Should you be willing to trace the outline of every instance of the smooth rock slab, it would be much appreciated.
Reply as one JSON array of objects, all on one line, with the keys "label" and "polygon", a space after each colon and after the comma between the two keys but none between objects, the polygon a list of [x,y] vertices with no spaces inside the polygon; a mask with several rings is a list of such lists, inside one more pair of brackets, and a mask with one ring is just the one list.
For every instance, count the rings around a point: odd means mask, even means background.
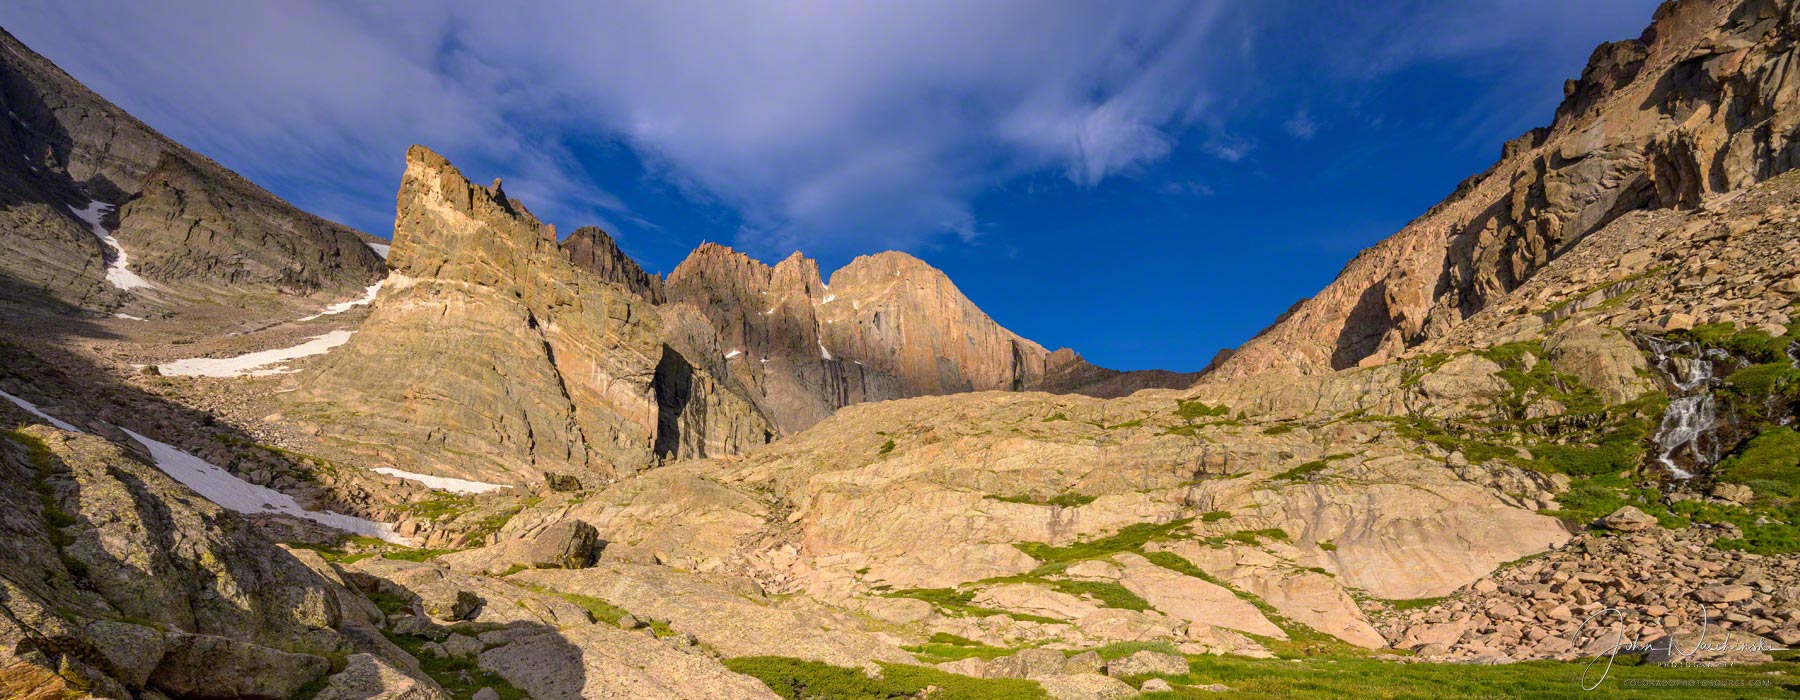
[{"label": "smooth rock slab", "polygon": [[779,697],[754,678],[733,673],[704,653],[663,643],[643,633],[633,633],[597,624],[579,629],[541,634],[481,653],[480,667],[493,671],[537,700],[775,700]]}]

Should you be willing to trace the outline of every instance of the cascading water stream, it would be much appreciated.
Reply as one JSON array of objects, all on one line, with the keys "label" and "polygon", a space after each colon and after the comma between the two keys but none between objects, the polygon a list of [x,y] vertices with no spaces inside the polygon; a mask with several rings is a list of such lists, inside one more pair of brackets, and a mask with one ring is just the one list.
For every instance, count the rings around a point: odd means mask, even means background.
[{"label": "cascading water stream", "polygon": [[1675,479],[1691,479],[1695,474],[1680,466],[1676,458],[1685,458],[1690,464],[1709,466],[1718,460],[1719,442],[1715,434],[1718,421],[1713,390],[1719,383],[1715,370],[1715,361],[1733,361],[1730,354],[1717,349],[1705,349],[1692,342],[1646,338],[1657,366],[1673,387],[1669,404],[1655,436],[1659,451],[1657,459]]}]

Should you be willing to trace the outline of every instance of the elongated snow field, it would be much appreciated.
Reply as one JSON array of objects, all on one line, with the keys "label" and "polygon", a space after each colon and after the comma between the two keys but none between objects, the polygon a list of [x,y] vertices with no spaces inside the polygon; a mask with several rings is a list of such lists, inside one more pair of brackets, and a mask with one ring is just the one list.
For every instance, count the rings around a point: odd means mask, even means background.
[{"label": "elongated snow field", "polygon": [[387,467],[380,467],[372,470],[378,473],[422,483],[431,488],[449,492],[473,494],[486,492],[511,487],[504,485],[420,474]]},{"label": "elongated snow field", "polygon": [[306,342],[292,347],[256,352],[228,358],[190,358],[160,365],[158,369],[164,376],[200,376],[224,378],[248,376],[264,376],[294,371],[281,364],[290,360],[325,353],[347,342],[354,331],[337,330],[310,339]]},{"label": "elongated snow field", "polygon": [[72,213],[88,225],[92,233],[106,246],[112,250],[113,255],[107,262],[106,278],[116,288],[127,291],[138,289],[155,289],[154,284],[132,272],[128,268],[129,257],[117,240],[107,231],[100,220],[112,210],[113,206],[97,200],[91,202],[83,209],[69,209]]},{"label": "elongated snow field", "polygon": [[356,307],[369,304],[374,300],[385,280],[368,287],[363,296],[350,300],[329,305],[319,313],[297,319],[297,321],[307,321],[325,316],[343,313]]},{"label": "elongated snow field", "polygon": [[[148,450],[156,467],[210,501],[224,508],[248,514],[281,513],[310,520],[355,534],[375,537],[391,543],[410,546],[411,541],[397,533],[392,525],[328,511],[322,512],[305,510],[288,494],[244,481],[228,471],[170,445],[122,428],[124,432]],[[86,432],[43,412],[31,403],[1,390],[0,396],[62,430],[78,433]]]}]

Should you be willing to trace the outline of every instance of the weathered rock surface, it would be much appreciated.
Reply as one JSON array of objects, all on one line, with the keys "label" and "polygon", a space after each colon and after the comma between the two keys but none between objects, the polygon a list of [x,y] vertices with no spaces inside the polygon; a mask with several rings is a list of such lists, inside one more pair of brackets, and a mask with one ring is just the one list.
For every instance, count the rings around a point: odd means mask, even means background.
[{"label": "weathered rock surface", "polygon": [[666,287],[670,315],[690,313],[703,317],[713,336],[697,342],[715,345],[718,352],[692,351],[692,355],[719,359],[708,371],[741,380],[755,401],[785,434],[805,429],[846,405],[906,397],[992,390],[1036,390],[1118,397],[1140,389],[1186,387],[1197,376],[1155,371],[1121,372],[1095,367],[1069,349],[1052,353],[1000,326],[965,297],[942,272],[906,253],[888,252],[857,258],[823,282],[816,262],[797,253],[772,267],[723,246],[705,243],[670,274]]},{"label": "weathered rock surface", "polygon": [[[128,452],[95,436],[74,434],[39,425],[23,428],[0,442],[0,532],[0,563],[5,615],[0,617],[0,663],[14,677],[40,669],[101,693],[164,692],[174,696],[283,698],[330,671],[328,656],[356,652],[387,654],[393,651],[361,636],[362,611],[341,606],[352,594],[261,536],[245,520],[206,501]],[[7,402],[0,411],[9,426],[36,422]]]},{"label": "weathered rock surface", "polygon": [[680,573],[664,567],[604,563],[580,571],[542,569],[522,572],[508,578],[557,591],[599,598],[651,619],[666,621],[674,631],[693,634],[701,643],[728,657],[764,655],[789,656],[856,668],[873,661],[911,662],[910,655],[868,633],[856,620],[818,604],[802,600],[778,601],[764,597],[748,580]]},{"label": "weathered rock surface", "polygon": [[1789,145],[1800,122],[1799,82],[1786,67],[1793,61],[1796,32],[1792,2],[1776,2],[1681,2],[1665,4],[1640,39],[1605,44],[1595,51],[1580,79],[1570,83],[1552,124],[1507,143],[1497,164],[1464,182],[1445,201],[1351,262],[1334,282],[1239,349],[1212,373],[1221,379],[1276,373],[1316,373],[1392,360],[1411,347],[1439,336],[1522,286],[1586,236],[1635,209],[1691,209],[1707,196],[1741,189],[1783,173],[1795,165]]},{"label": "weathered rock surface", "polygon": [[493,482],[540,481],[545,471],[584,470],[597,479],[628,474],[662,460],[736,453],[768,440],[772,432],[757,410],[668,345],[651,304],[575,266],[557,247],[553,232],[499,188],[473,185],[442,157],[416,145],[408,152],[393,246],[388,261],[393,271],[362,330],[311,370],[294,398],[298,415],[312,414],[345,448],[414,472]]},{"label": "weathered rock surface", "polygon": [[[54,309],[58,305],[104,311],[128,308],[142,315],[206,299],[238,307],[248,297],[288,310],[354,294],[381,279],[381,259],[367,246],[365,235],[299,210],[216,163],[177,144],[91,91],[9,34],[0,31],[0,85],[10,117],[0,132],[0,195],[8,203],[0,217],[7,253],[0,257],[0,297],[32,307]],[[120,290],[106,281],[107,263],[117,257],[74,212],[87,209],[93,200],[117,209],[101,220],[128,254],[129,268],[164,290]]]},{"label": "weathered rock surface", "polygon": [[348,657],[343,670],[333,675],[314,700],[446,700],[450,697],[433,683],[410,676],[383,660],[371,654],[355,654]]},{"label": "weathered rock surface", "polygon": [[773,700],[778,697],[757,679],[732,673],[715,660],[697,650],[660,643],[641,632],[634,633],[598,624],[558,634],[547,633],[530,636],[482,653],[479,662],[537,700],[586,700],[594,698],[642,698],[648,700]]},{"label": "weathered rock surface", "polygon": [[663,303],[662,278],[646,272],[632,259],[622,251],[614,240],[601,229],[591,226],[584,226],[575,230],[559,245],[574,264],[655,304]]}]

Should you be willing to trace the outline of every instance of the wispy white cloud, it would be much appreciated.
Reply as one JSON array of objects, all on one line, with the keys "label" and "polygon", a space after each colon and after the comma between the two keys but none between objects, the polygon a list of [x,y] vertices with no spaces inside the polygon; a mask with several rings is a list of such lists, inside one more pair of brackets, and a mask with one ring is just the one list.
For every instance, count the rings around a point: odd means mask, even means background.
[{"label": "wispy white cloud", "polygon": [[1300,108],[1283,125],[1289,135],[1296,139],[1304,141],[1312,139],[1317,133],[1318,127],[1305,108]]},{"label": "wispy white cloud", "polygon": [[[1378,75],[1413,63],[1490,53],[1555,36],[1589,36],[1558,27],[1587,20],[1549,0],[1485,0],[1469,7],[1409,1],[1338,13],[1301,6],[1197,2],[1140,3],[987,1],[654,3],[561,0],[523,5],[468,0],[393,4],[323,0],[259,3],[207,0],[179,3],[70,0],[0,5],[0,22],[105,95],[178,139],[319,210],[365,222],[384,220],[405,145],[424,142],[480,176],[504,175],[509,192],[563,227],[612,220],[653,231],[658,223],[592,179],[566,143],[608,141],[625,144],[652,175],[693,200],[733,210],[743,224],[736,233],[690,232],[735,240],[761,254],[917,247],[939,240],[973,240],[985,229],[970,205],[977,196],[1027,175],[1054,173],[1083,188],[1150,170],[1193,139],[1201,152],[1231,164],[1247,160],[1262,139],[1279,135],[1234,122],[1239,101],[1220,96],[1252,92],[1256,70],[1287,52],[1317,58],[1340,76]],[[1296,49],[1287,38],[1306,16],[1332,25],[1331,40]],[[1295,139],[1313,139],[1319,127],[1303,109],[1279,124]],[[1608,8],[1647,0],[1594,0]]]}]

